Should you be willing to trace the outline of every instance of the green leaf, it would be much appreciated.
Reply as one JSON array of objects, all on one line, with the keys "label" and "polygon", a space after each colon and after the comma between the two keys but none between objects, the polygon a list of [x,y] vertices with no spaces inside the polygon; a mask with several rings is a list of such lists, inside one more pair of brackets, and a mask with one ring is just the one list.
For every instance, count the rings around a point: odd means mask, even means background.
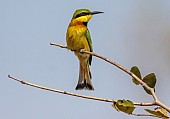
[{"label": "green leaf", "polygon": [[160,118],[165,118],[163,119],[168,118],[169,118],[169,117],[166,110],[160,107],[156,108],[155,109],[155,110],[146,109],[144,110],[151,114]]},{"label": "green leaf", "polygon": [[[154,73],[151,73],[149,74],[143,78],[143,82],[145,82],[149,87],[154,88],[156,83],[156,77]],[[144,87],[143,87],[145,91],[149,94],[151,94],[151,92]]]},{"label": "green leaf", "polygon": [[[138,78],[142,79],[140,71],[137,66],[133,66],[130,71],[135,74]],[[139,82],[135,79],[132,77],[132,81],[137,85],[139,85]]]},{"label": "green leaf", "polygon": [[133,102],[129,100],[123,100],[125,99],[121,100],[118,100],[115,104],[111,105],[118,111],[121,111],[127,113],[128,114],[132,114],[132,112],[133,112],[135,108]]}]

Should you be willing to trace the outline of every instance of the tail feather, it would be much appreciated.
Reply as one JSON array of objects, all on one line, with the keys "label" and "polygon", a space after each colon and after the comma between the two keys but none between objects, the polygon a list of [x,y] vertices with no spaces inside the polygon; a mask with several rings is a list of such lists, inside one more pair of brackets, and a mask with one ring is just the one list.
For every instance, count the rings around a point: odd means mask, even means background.
[{"label": "tail feather", "polygon": [[91,76],[90,69],[88,65],[84,68],[86,69],[83,69],[82,65],[81,67],[81,63],[80,65],[79,78],[78,83],[76,87],[76,90],[83,90],[81,89],[90,90],[94,90],[93,85],[92,87]]}]

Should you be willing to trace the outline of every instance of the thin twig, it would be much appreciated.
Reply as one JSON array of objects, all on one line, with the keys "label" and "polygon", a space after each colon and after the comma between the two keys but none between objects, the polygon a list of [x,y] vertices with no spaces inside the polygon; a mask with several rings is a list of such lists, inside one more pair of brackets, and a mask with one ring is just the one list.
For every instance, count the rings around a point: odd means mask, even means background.
[{"label": "thin twig", "polygon": [[27,85],[41,89],[50,91],[59,93],[73,96],[78,97],[89,99],[101,101],[115,103],[116,101],[115,100],[100,98],[90,96],[82,95],[74,93],[64,91],[60,90],[58,90],[46,87],[38,85],[24,81],[16,78],[10,75],[8,75],[8,77],[14,80],[23,84]]},{"label": "thin twig", "polygon": [[[75,93],[67,92],[62,90],[58,90],[42,86],[27,82],[14,77],[10,75],[8,75],[9,78],[21,83],[29,86],[41,89],[50,91],[59,93],[73,96],[78,97],[89,99],[94,100],[106,102],[115,103],[118,101],[116,100],[109,99],[94,97],[90,96],[82,95]],[[133,101],[134,105],[139,106],[152,106],[156,104],[154,102],[150,102],[142,103],[134,102]]]},{"label": "thin twig", "polygon": [[161,118],[163,117],[154,116],[156,115],[146,114],[133,114],[133,113],[130,115],[137,116],[149,116],[154,117]]},{"label": "thin twig", "polygon": [[[169,112],[170,112],[170,108],[161,102],[159,100],[155,93],[153,88],[151,88],[144,82],[134,74],[119,64],[114,61],[112,61],[108,59],[93,52],[86,51],[84,49],[80,50],[81,53],[85,53],[90,54],[103,60],[117,67],[123,71],[128,74],[135,79],[144,87],[151,92],[151,94],[154,100],[154,104],[159,106],[165,109]],[[58,46],[62,48],[67,48],[67,46],[65,46],[58,44],[54,43],[50,43],[51,45]]]},{"label": "thin twig", "polygon": [[58,46],[58,47],[62,48],[66,48],[67,50],[67,46],[65,46],[58,44],[54,43],[50,43],[50,45]]}]

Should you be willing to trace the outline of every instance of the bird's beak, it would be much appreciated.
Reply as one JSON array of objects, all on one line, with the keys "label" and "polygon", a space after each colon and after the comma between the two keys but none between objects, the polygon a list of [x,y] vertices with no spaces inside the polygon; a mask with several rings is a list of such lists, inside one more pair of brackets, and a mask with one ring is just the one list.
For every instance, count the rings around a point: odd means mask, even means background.
[{"label": "bird's beak", "polygon": [[91,14],[93,15],[103,13],[105,12],[96,11],[93,11]]}]

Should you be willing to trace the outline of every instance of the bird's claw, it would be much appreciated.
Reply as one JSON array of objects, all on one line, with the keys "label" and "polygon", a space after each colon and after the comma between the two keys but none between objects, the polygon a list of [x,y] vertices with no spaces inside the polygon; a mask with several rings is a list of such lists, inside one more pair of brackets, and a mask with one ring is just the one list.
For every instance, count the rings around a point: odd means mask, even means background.
[{"label": "bird's claw", "polygon": [[85,49],[80,49],[79,51],[80,53],[84,53]]}]

